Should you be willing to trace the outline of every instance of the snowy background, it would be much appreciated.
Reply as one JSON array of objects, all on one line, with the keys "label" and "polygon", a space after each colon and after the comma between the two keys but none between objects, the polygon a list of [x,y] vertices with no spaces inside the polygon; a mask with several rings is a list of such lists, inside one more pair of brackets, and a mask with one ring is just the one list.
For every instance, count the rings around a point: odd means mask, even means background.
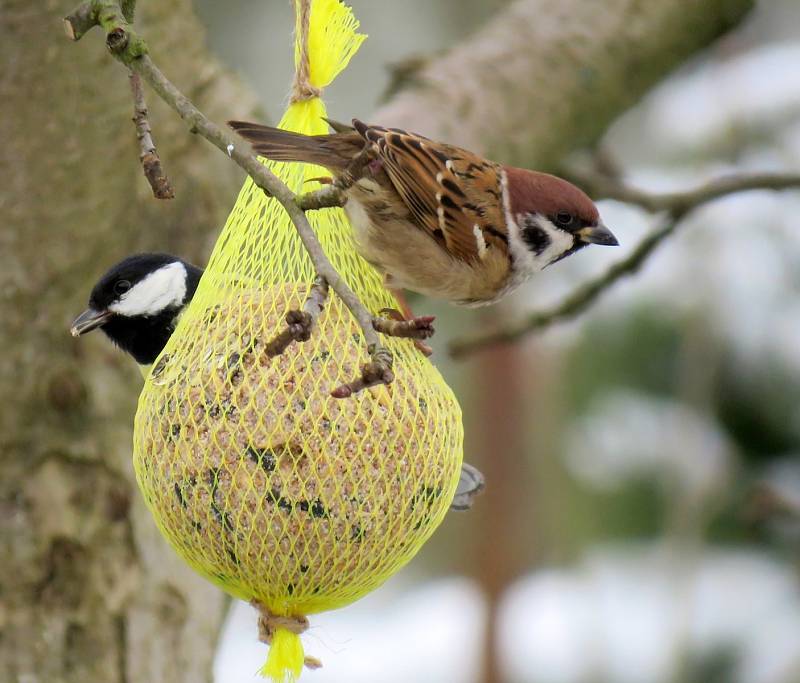
[{"label": "snowy background", "polygon": [[[511,683],[799,683],[800,673],[800,193],[749,192],[718,201],[693,213],[639,274],[617,285],[587,314],[522,345],[517,362],[532,364],[521,409],[537,427],[524,433],[516,477],[529,488],[515,489],[512,529],[492,543],[507,580],[499,592],[492,586],[492,563],[475,561],[495,510],[482,499],[471,512],[449,518],[416,560],[378,591],[348,608],[314,617],[304,640],[308,652],[324,660],[324,669],[304,675],[310,683],[349,682],[479,683],[487,633],[504,679]],[[602,145],[634,185],[653,190],[682,189],[731,171],[800,169],[800,1],[763,0],[745,25],[668,79],[612,127]],[[387,82],[386,63],[447,47],[478,25],[503,2],[426,2],[380,3],[352,0],[369,40],[327,96],[333,117],[368,116]],[[198,1],[218,53],[261,93],[266,112],[278,114],[291,70],[289,35],[266,27],[291,24],[289,3]],[[542,274],[503,310],[510,316],[553,302],[624,255],[659,219],[617,202],[602,202],[601,212],[624,246],[617,250],[592,249]],[[256,640],[255,615],[247,605],[236,604],[228,617],[216,663],[216,683],[248,683],[263,662],[266,648]],[[475,314],[424,302],[440,319],[437,361],[463,401],[472,436],[480,431],[474,364],[446,360],[443,343],[469,327]],[[476,453],[468,431],[468,455],[479,467],[498,454]]]}]

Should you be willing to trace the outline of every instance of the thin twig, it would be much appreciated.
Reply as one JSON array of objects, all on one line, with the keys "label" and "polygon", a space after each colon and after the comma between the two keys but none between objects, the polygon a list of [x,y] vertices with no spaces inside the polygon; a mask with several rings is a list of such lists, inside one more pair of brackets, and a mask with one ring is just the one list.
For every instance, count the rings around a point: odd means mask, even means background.
[{"label": "thin twig", "polygon": [[296,196],[296,203],[299,208],[304,211],[325,209],[324,208],[344,207],[345,197],[341,189],[332,184],[319,190]]},{"label": "thin twig", "polygon": [[294,342],[304,342],[310,339],[315,322],[322,311],[329,292],[328,284],[323,277],[317,276],[310,289],[302,310],[292,310],[288,311],[285,318],[287,327],[266,344],[266,352],[268,356],[276,356],[281,354]]},{"label": "thin twig", "polygon": [[768,173],[728,175],[708,182],[692,190],[680,192],[662,193],[650,193],[602,175],[573,171],[571,174],[590,195],[602,199],[613,199],[640,206],[651,212],[665,211],[685,213],[695,207],[726,195],[751,190],[782,190],[800,187],[800,173]]},{"label": "thin twig", "polygon": [[115,57],[142,77],[155,91],[187,124],[191,132],[200,135],[226,154],[249,175],[257,186],[282,205],[294,225],[318,275],[324,278],[350,311],[361,329],[375,372],[367,373],[370,377],[380,375],[384,384],[391,381],[392,355],[382,344],[372,324],[374,318],[329,261],[295,196],[283,182],[247,151],[240,150],[232,139],[217,125],[211,121],[181,92],[164,75],[147,54],[147,45],[132,29],[115,0],[92,0],[81,5],[64,20],[68,36],[77,41],[94,25],[100,25],[107,33],[106,44]]},{"label": "thin twig", "polygon": [[148,111],[144,96],[144,92],[139,74],[131,71],[129,75],[130,84],[134,102],[134,112],[133,121],[135,125],[140,148],[140,161],[143,167],[144,174],[153,192],[154,197],[158,199],[169,199],[174,198],[175,192],[168,178],[164,172],[152,138],[151,129],[148,117]]},{"label": "thin twig", "polygon": [[393,359],[390,353],[385,349],[378,349],[371,352],[371,362],[361,366],[361,376],[353,381],[342,385],[333,390],[330,395],[335,398],[347,398],[353,394],[370,387],[382,384],[390,384],[394,378],[392,367]]},{"label": "thin twig", "polygon": [[666,212],[664,224],[644,238],[628,256],[612,266],[603,274],[578,287],[575,291],[553,307],[532,313],[505,327],[480,333],[450,342],[448,351],[454,357],[462,357],[493,344],[512,342],[530,333],[546,328],[555,323],[575,317],[598,299],[600,295],[625,276],[636,272],[653,252],[679,227],[687,213],[700,205],[729,194],[752,190],[779,190],[800,188],[800,174],[754,174],[723,177],[686,192],[651,194],[603,176],[587,175],[581,178],[582,184],[595,196],[614,199],[638,205],[653,212]]}]

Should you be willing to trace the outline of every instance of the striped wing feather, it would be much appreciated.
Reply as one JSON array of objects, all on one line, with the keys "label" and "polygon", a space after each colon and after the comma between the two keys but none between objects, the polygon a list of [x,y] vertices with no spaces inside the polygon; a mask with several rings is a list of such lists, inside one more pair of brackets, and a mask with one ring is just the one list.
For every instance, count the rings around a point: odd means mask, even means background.
[{"label": "striped wing feather", "polygon": [[373,143],[390,179],[418,225],[440,243],[455,257],[465,261],[481,260],[485,254],[484,248],[493,248],[507,251],[507,232],[502,203],[500,166],[462,149],[399,130],[370,126],[354,121],[355,127],[362,136]]}]

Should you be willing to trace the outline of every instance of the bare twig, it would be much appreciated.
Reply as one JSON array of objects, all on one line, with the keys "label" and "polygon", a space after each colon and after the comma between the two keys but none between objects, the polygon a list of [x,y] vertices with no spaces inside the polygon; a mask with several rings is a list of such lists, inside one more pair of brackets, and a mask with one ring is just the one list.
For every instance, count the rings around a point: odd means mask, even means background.
[{"label": "bare twig", "polygon": [[97,18],[93,6],[89,3],[84,3],[78,7],[69,15],[64,20],[64,29],[67,36],[74,41],[80,40],[86,32],[97,25]]},{"label": "bare twig", "polygon": [[362,365],[360,377],[353,381],[342,385],[333,390],[330,395],[336,398],[346,398],[367,388],[382,384],[390,384],[394,378],[392,367],[393,359],[387,349],[372,349],[370,353],[372,359],[370,363]]},{"label": "bare twig", "polygon": [[332,184],[319,190],[296,196],[296,203],[302,211],[317,210],[325,208],[342,207],[346,201],[343,193],[339,187]]},{"label": "bare twig", "polygon": [[134,31],[123,15],[117,0],[89,0],[64,19],[69,38],[78,41],[92,26],[99,25],[106,31],[106,45],[115,57],[142,77],[155,91],[188,125],[190,132],[200,135],[227,155],[249,175],[257,186],[283,206],[293,223],[318,275],[324,278],[349,309],[361,329],[372,361],[368,366],[375,370],[363,373],[370,378],[379,377],[383,383],[391,382],[392,355],[381,343],[373,325],[373,316],[329,261],[295,196],[285,184],[250,153],[239,149],[233,140],[217,125],[211,121],[181,92],[165,76],[147,54],[147,45]]},{"label": "bare twig", "polygon": [[546,328],[556,322],[573,318],[594,303],[600,295],[625,276],[636,272],[661,243],[679,227],[685,215],[698,206],[723,196],[749,190],[778,190],[800,188],[800,174],[755,174],[731,176],[712,181],[688,192],[653,194],[642,191],[603,176],[587,175],[580,178],[583,185],[595,196],[614,199],[638,205],[652,212],[666,212],[665,223],[643,239],[626,258],[613,265],[602,275],[580,286],[562,301],[549,309],[534,312],[507,327],[480,333],[450,342],[449,351],[453,357],[462,357],[493,344],[512,342],[532,332]]},{"label": "bare twig", "polygon": [[711,181],[689,191],[666,193],[649,193],[603,175],[584,173],[573,171],[571,174],[590,195],[602,199],[612,199],[640,206],[651,212],[665,211],[683,214],[700,205],[729,194],[752,190],[782,190],[800,187],[800,173],[777,173],[741,174],[725,176]]},{"label": "bare twig", "polygon": [[266,352],[268,356],[276,356],[282,354],[292,342],[304,342],[310,339],[313,327],[319,315],[322,311],[329,292],[328,285],[324,278],[317,276],[309,291],[302,310],[290,310],[286,315],[287,327],[266,344]]},{"label": "bare twig", "polygon": [[133,121],[135,125],[140,148],[140,160],[142,164],[145,176],[153,192],[154,197],[158,199],[172,199],[175,195],[173,187],[164,172],[152,138],[151,130],[148,118],[148,112],[140,75],[131,71],[129,75],[131,89],[134,102],[134,112]]}]

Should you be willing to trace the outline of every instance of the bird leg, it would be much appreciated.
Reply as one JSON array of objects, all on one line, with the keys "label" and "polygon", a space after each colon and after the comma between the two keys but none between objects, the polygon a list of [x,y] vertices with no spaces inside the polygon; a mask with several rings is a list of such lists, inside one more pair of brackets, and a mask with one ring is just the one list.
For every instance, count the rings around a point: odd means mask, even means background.
[{"label": "bird leg", "polygon": [[417,349],[427,357],[431,356],[433,352],[432,348],[421,340],[431,338],[435,331],[433,326],[434,316],[414,316],[402,290],[390,288],[390,291],[397,301],[401,311],[385,308],[379,312],[387,317],[377,317],[373,319],[373,326],[376,331],[390,336],[412,338]]},{"label": "bird leg", "polygon": [[[434,332],[433,324],[434,316],[426,316],[414,317],[402,293],[398,290],[391,290],[404,312],[391,309],[380,310],[386,317],[373,317],[373,327],[377,332],[391,336],[413,339],[416,347],[427,357],[432,354],[432,349],[421,341],[432,336]],[[335,398],[346,398],[364,389],[382,384],[389,384],[393,381],[392,356],[385,348],[370,349],[371,361],[361,366],[361,375],[357,379],[339,386],[330,393]]]},{"label": "bird leg", "polygon": [[371,162],[376,161],[377,157],[373,144],[368,142],[360,152],[354,156],[346,168],[336,179],[334,183],[340,190],[346,191],[362,178],[366,175],[367,171],[370,167]]},{"label": "bird leg", "polygon": [[304,211],[335,207],[343,207],[346,202],[346,191],[360,179],[366,175],[367,171],[373,172],[371,164],[377,162],[375,150],[370,142],[351,161],[345,170],[333,181],[326,177],[312,179],[327,185],[321,189],[297,196],[295,200],[296,204]]}]

